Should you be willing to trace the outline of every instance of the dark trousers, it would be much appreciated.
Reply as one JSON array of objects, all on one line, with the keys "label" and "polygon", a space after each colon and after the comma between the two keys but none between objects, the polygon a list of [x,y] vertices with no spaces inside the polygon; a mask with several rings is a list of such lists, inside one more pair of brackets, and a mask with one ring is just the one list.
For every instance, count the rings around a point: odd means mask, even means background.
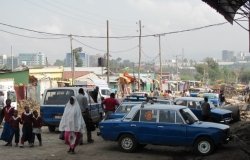
[{"label": "dark trousers", "polygon": [[20,135],[20,129],[18,128],[12,128],[11,135],[10,134],[10,139],[9,143],[11,143],[13,139],[14,135],[15,137],[15,143],[19,143]]},{"label": "dark trousers", "polygon": [[92,140],[92,136],[90,126],[90,118],[91,118],[89,114],[83,114],[83,118],[85,122],[87,131],[87,140],[88,142]]},{"label": "dark trousers", "polygon": [[32,133],[33,135],[32,130],[32,126],[30,125],[23,125],[22,131],[23,133],[21,140],[21,144],[24,144],[25,141],[29,141],[27,142],[32,143]]},{"label": "dark trousers", "polygon": [[33,133],[32,136],[32,143],[36,142],[35,141],[35,135],[40,143],[42,142],[41,134],[39,133]]}]

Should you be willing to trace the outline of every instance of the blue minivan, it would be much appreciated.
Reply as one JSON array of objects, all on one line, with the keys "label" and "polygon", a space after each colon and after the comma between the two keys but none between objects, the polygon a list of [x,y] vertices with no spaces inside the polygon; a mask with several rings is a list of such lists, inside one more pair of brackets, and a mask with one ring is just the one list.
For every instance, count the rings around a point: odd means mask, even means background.
[{"label": "blue minivan", "polygon": [[[63,114],[66,103],[68,102],[71,96],[76,96],[78,95],[78,91],[80,87],[60,87],[58,88],[53,88],[45,90],[43,96],[42,101],[40,107],[40,113],[43,121],[43,125],[48,127],[49,131],[51,132],[55,131],[56,127],[58,127]],[[93,90],[85,88],[83,88],[87,97],[89,104],[90,114],[92,119],[95,124],[97,124],[101,121],[103,110],[101,106],[101,99],[99,94],[94,101],[91,95]]]}]

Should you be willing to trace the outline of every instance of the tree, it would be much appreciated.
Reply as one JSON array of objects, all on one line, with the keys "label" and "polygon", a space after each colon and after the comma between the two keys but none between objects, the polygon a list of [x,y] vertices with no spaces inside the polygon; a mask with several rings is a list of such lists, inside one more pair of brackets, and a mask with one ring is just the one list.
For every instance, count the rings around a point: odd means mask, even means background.
[{"label": "tree", "polygon": [[64,66],[64,61],[62,60],[57,59],[54,64],[54,66]]},{"label": "tree", "polygon": [[83,62],[81,58],[80,59],[80,55],[79,52],[76,52],[75,55],[76,63],[76,67],[82,67],[83,66]]}]

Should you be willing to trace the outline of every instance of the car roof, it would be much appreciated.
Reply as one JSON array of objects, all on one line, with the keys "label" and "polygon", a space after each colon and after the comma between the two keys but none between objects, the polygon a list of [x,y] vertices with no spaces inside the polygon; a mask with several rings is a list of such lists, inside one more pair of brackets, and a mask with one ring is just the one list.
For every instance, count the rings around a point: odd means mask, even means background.
[{"label": "car roof", "polygon": [[204,99],[205,98],[195,97],[179,97],[174,100],[187,100],[192,101],[190,100],[195,101],[203,101]]},{"label": "car roof", "polygon": [[143,104],[143,108],[142,105],[137,105],[132,108],[138,109],[140,108],[151,109],[164,109],[177,110],[181,109],[186,108],[185,106],[177,105],[172,105],[160,104],[156,103],[152,104],[148,103],[147,104]]},{"label": "car roof", "polygon": [[68,89],[77,90],[77,91],[81,88],[83,88],[85,90],[93,90],[93,88],[79,87],[57,87],[53,88],[45,89],[47,90],[67,90]]}]

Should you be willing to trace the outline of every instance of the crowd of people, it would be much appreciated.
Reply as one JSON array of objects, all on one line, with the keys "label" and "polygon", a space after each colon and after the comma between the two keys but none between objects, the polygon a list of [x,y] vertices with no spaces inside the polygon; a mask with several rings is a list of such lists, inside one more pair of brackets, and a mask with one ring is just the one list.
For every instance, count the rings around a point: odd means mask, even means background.
[{"label": "crowd of people", "polygon": [[[23,148],[26,141],[28,141],[29,145],[29,147],[34,147],[35,137],[36,136],[39,142],[39,146],[42,146],[41,130],[42,124],[42,120],[37,111],[35,110],[31,112],[29,107],[25,105],[25,110],[21,115],[21,117],[18,116],[18,111],[14,109],[15,108],[11,106],[11,100],[7,98],[6,102],[6,106],[2,109],[1,116],[2,118],[3,116],[4,123],[3,130],[0,139],[6,142],[5,146],[12,146],[12,142],[14,137],[15,137],[15,146],[18,147]],[[20,126],[22,123],[22,135],[20,140]]]}]

